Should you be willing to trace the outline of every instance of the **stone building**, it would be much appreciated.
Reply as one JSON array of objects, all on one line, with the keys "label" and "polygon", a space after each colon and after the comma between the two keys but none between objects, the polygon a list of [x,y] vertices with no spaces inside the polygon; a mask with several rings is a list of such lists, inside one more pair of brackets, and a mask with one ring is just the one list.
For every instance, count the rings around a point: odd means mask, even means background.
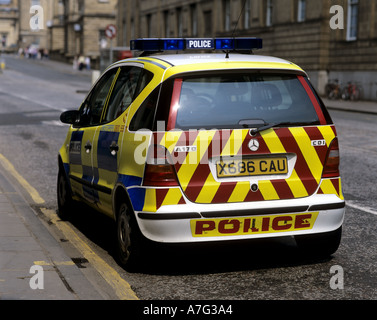
[{"label": "stone building", "polygon": [[49,0],[53,2],[52,9],[52,16],[49,27],[50,39],[50,49],[52,57],[68,60],[73,60],[75,56],[82,54],[83,55],[91,58],[93,65],[97,65],[100,54],[100,47],[106,41],[105,32],[106,26],[110,24],[115,24],[117,0]]},{"label": "stone building", "polygon": [[55,1],[51,1],[51,14],[49,22],[49,44],[48,48],[49,48],[51,54],[55,57],[63,58],[65,53],[65,7],[63,1],[57,1],[53,0]]},{"label": "stone building", "polygon": [[[18,45],[23,48],[28,47],[32,45],[42,49],[47,49],[48,45],[48,22],[50,15],[50,0],[19,0],[18,9],[19,7],[19,38]],[[38,6],[40,10],[30,10],[34,6]],[[32,28],[33,21],[36,26]]]},{"label": "stone building", "polygon": [[19,15],[18,0],[0,0],[0,50],[14,50],[18,47],[19,33]]},{"label": "stone building", "polygon": [[[0,49],[2,45],[9,51],[15,51],[20,47],[24,48],[32,46],[43,48],[47,48],[48,44],[48,35],[47,28],[50,11],[50,0],[0,0]],[[38,6],[39,10],[31,10],[33,6]],[[33,23],[38,26],[32,28]]]},{"label": "stone building", "polygon": [[377,0],[179,0],[118,0],[118,46],[128,46],[131,38],[146,37],[179,37],[254,36],[263,38],[264,48],[256,53],[282,57],[300,65],[307,71],[318,91],[323,95],[325,84],[331,79],[339,79],[344,85],[349,81],[357,82],[363,89],[363,98],[371,100],[377,100]]}]

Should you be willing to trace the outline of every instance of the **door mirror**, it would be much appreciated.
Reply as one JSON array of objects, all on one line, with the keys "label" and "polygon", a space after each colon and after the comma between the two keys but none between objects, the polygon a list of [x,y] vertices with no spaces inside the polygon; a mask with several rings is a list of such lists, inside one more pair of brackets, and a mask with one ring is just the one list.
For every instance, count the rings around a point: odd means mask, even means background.
[{"label": "door mirror", "polygon": [[61,122],[67,124],[76,124],[78,123],[80,118],[79,116],[80,114],[78,110],[68,110],[70,111],[66,111],[61,114],[60,119]]}]

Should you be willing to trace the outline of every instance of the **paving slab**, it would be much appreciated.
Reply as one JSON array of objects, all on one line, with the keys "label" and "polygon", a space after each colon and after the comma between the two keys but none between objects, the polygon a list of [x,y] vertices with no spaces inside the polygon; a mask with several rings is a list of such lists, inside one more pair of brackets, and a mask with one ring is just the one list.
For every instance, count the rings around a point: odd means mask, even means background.
[{"label": "paving slab", "polygon": [[4,169],[0,167],[0,300],[104,300],[103,296],[95,288],[80,270],[42,223],[33,210],[18,191],[13,186],[3,173]]}]

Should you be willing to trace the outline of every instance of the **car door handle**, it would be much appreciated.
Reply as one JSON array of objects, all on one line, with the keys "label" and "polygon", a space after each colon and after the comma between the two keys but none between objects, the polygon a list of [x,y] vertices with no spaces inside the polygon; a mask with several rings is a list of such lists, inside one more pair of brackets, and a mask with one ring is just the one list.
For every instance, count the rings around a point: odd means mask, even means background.
[{"label": "car door handle", "polygon": [[115,156],[118,151],[119,151],[119,147],[115,141],[113,141],[110,146],[109,148],[112,155]]},{"label": "car door handle", "polygon": [[85,145],[84,147],[86,151],[86,153],[89,153],[91,151],[92,147],[91,143],[88,141]]}]

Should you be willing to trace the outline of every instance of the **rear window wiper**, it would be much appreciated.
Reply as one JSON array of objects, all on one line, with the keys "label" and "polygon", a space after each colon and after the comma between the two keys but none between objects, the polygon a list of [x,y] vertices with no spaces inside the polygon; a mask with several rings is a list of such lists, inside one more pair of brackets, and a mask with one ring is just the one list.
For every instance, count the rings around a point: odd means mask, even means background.
[{"label": "rear window wiper", "polygon": [[267,130],[271,128],[283,126],[285,127],[288,126],[300,126],[313,125],[318,124],[318,121],[313,121],[315,122],[278,122],[267,124],[263,126],[256,128],[252,128],[250,131],[250,133],[254,135],[260,132]]},{"label": "rear window wiper", "polygon": [[284,124],[284,125],[289,123],[286,122],[280,122],[276,123],[273,123],[267,124],[258,128],[252,128],[250,131],[250,133],[254,135],[260,132],[267,130],[271,128],[280,126]]}]

